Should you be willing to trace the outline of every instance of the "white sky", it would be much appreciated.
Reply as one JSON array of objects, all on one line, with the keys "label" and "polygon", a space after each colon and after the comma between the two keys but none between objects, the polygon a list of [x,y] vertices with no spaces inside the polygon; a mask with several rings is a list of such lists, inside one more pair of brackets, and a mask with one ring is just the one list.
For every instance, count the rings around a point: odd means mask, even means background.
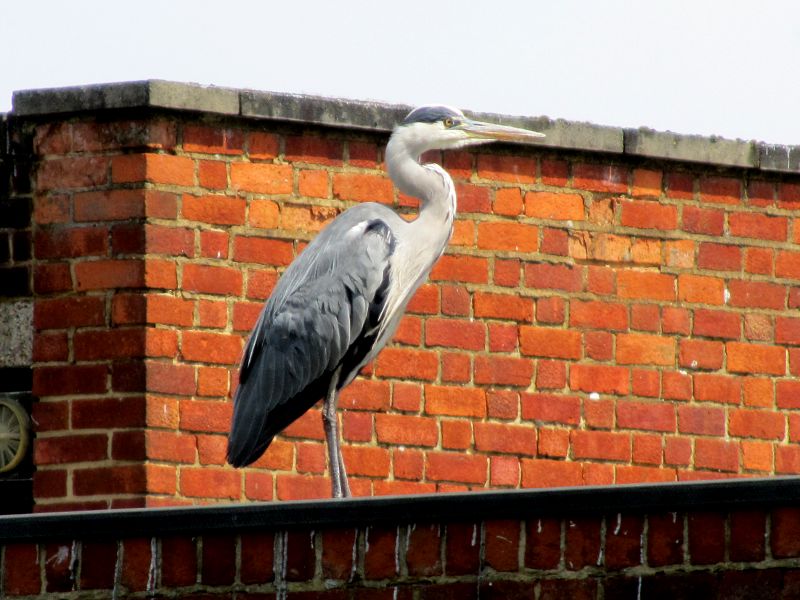
[{"label": "white sky", "polygon": [[800,145],[800,3],[792,0],[603,0],[492,0],[481,2],[421,0],[234,1],[174,0],[116,2],[105,0],[19,0],[3,3],[0,18],[3,60],[0,69],[0,112],[10,110],[13,90],[155,78],[281,92],[304,93],[411,104],[444,103],[472,110],[587,121],[607,125],[636,127]]}]

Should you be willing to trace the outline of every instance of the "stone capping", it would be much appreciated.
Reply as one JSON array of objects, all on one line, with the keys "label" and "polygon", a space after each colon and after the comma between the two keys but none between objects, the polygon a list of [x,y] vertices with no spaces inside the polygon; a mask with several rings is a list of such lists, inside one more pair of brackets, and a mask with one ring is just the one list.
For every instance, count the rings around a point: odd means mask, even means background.
[{"label": "stone capping", "polygon": [[0,545],[24,541],[31,542],[60,539],[116,538],[143,535],[196,534],[224,531],[272,530],[321,528],[362,527],[383,524],[435,523],[538,518],[544,516],[567,517],[618,514],[652,514],[660,512],[707,511],[721,512],[746,509],[796,506],[800,495],[800,477],[771,477],[712,481],[513,490],[374,497],[240,504],[222,504],[193,507],[128,509],[23,515],[0,517]]},{"label": "stone capping", "polygon": [[[12,114],[18,117],[32,117],[56,114],[122,109],[150,108],[182,110],[302,123],[387,133],[407,114],[411,106],[335,98],[237,89],[155,80],[20,91],[14,93]],[[543,131],[548,137],[534,144],[550,148],[611,153],[654,159],[709,164],[721,167],[754,169],[766,172],[800,173],[800,146],[784,146],[758,142],[660,132],[645,128],[630,129],[540,117],[525,117],[469,112],[476,118]]]}]

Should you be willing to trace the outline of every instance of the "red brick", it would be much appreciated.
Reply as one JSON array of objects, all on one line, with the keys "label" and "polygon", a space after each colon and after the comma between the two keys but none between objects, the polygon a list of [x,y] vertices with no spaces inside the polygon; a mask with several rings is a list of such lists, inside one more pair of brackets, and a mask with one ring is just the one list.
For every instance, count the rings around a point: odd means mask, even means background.
[{"label": "red brick", "polygon": [[573,364],[570,368],[570,380],[569,384],[571,389],[583,391],[624,395],[629,393],[629,371],[624,367],[581,364]]},{"label": "red brick", "polygon": [[391,377],[405,379],[434,380],[438,373],[438,358],[435,352],[402,348],[387,348],[378,356],[376,364],[376,374],[381,377]]},{"label": "red brick", "polygon": [[38,396],[51,396],[102,393],[107,390],[108,367],[104,363],[94,365],[72,365],[48,367],[37,367],[33,373],[33,393]]},{"label": "red brick", "polygon": [[182,199],[182,216],[189,220],[222,225],[240,225],[245,223],[245,200],[241,198],[217,195],[196,196],[185,194]]},{"label": "red brick", "polygon": [[474,375],[476,383],[483,384],[509,385],[529,387],[533,374],[533,365],[532,360],[512,357],[492,356],[484,356],[480,355],[475,357]]},{"label": "red brick", "polygon": [[89,156],[52,159],[40,162],[36,174],[36,190],[42,192],[56,189],[63,190],[100,187],[108,183],[108,174],[109,158],[101,156]]},{"label": "red brick", "polygon": [[189,434],[183,434],[171,431],[150,430],[146,432],[146,447],[148,459],[191,464],[195,462],[196,456],[196,436]]},{"label": "red brick", "polygon": [[773,509],[771,516],[771,539],[772,555],[777,558],[792,558],[800,556],[800,510],[794,507]]},{"label": "red brick", "polygon": [[676,427],[675,408],[670,404],[665,403],[623,402],[617,402],[616,412],[617,426],[624,429],[637,429],[668,432],[674,432]]},{"label": "red brick", "polygon": [[606,526],[605,553],[605,568],[614,570],[636,566],[642,563],[644,551],[643,545],[643,535],[644,521],[642,517],[623,515],[618,514],[615,520],[611,518],[607,519]]},{"label": "red brick", "polygon": [[566,363],[562,361],[557,361],[539,360],[537,365],[536,386],[538,390],[547,389],[563,389],[566,385]]},{"label": "red brick", "polygon": [[484,179],[497,180],[518,184],[535,183],[536,163],[535,158],[492,154],[479,154],[477,160],[477,170],[478,176]]},{"label": "red brick", "polygon": [[241,358],[242,340],[238,335],[222,334],[200,331],[186,331],[182,333],[181,354],[185,361],[204,362],[209,362],[221,364],[235,364]]},{"label": "red brick", "polygon": [[563,298],[553,296],[540,298],[536,300],[536,322],[543,324],[563,324],[565,320],[566,304]]},{"label": "red brick", "polygon": [[244,141],[244,134],[239,130],[201,125],[185,124],[183,130],[183,147],[186,152],[191,152],[211,154],[242,154]]},{"label": "red brick", "polygon": [[60,437],[42,437],[38,438],[34,447],[34,462],[38,465],[44,465],[63,464],[88,461],[99,461],[107,458],[108,437],[104,434],[87,434],[85,435],[71,435]]},{"label": "red brick", "polygon": [[457,209],[458,213],[491,213],[491,204],[489,196],[489,189],[491,188],[468,184],[456,184],[457,204]]},{"label": "red brick", "polygon": [[465,450],[472,446],[472,427],[469,421],[461,420],[449,420],[441,420],[442,449]]},{"label": "red brick", "polygon": [[370,174],[348,173],[334,173],[333,178],[333,193],[334,197],[344,200],[363,202],[373,201],[385,204],[391,204],[393,200],[393,187],[391,181],[385,177]]},{"label": "red brick", "polygon": [[487,457],[480,455],[470,455],[452,452],[428,452],[427,457],[426,474],[428,479],[435,481],[446,481],[479,484],[485,483],[487,479],[488,465]]},{"label": "red brick", "polygon": [[786,288],[783,286],[767,282],[731,280],[728,285],[730,293],[730,299],[729,304],[734,307],[755,308],[763,308],[779,310],[783,309],[786,305]]},{"label": "red brick", "polygon": [[628,189],[628,172],[623,166],[596,164],[578,163],[573,165],[573,181],[576,188],[599,192],[625,193]]},{"label": "red brick", "polygon": [[777,346],[769,346],[761,344],[750,344],[735,342],[726,342],[727,368],[729,372],[748,373],[760,373],[776,375],[784,375],[786,371],[786,352],[784,348]]},{"label": "red brick", "polygon": [[742,255],[741,248],[737,246],[720,244],[708,242],[701,242],[698,247],[697,264],[700,268],[706,269],[726,271],[737,271],[741,270],[742,262]]},{"label": "red brick", "polygon": [[235,236],[234,240],[233,255],[234,260],[241,262],[286,266],[294,259],[294,252],[291,242],[260,237]]},{"label": "red brick", "polygon": [[800,252],[795,252],[779,250],[775,262],[775,272],[777,276],[790,279],[800,280]]},{"label": "red brick", "polygon": [[707,469],[731,472],[738,472],[739,462],[738,443],[715,439],[699,438],[695,442],[695,467],[701,469]]},{"label": "red brick", "polygon": [[519,335],[517,326],[509,324],[490,323],[488,326],[489,336],[489,348],[490,352],[512,352],[517,349]]},{"label": "red brick", "polygon": [[775,474],[800,474],[800,447],[793,445],[779,445],[775,447]]},{"label": "red brick", "polygon": [[339,406],[348,410],[364,410],[379,411],[386,410],[389,406],[389,402],[390,392],[389,383],[385,381],[369,380],[358,378],[348,386],[342,390],[339,401]]},{"label": "red brick", "polygon": [[665,514],[653,514],[648,516],[648,531],[647,560],[649,565],[656,567],[683,563],[683,540],[684,520],[683,516],[673,512]]},{"label": "red brick", "polygon": [[748,406],[761,407],[772,407],[774,398],[772,380],[769,378],[746,378],[743,382],[743,396],[744,404]]},{"label": "red brick", "polygon": [[542,183],[549,185],[560,186],[566,186],[569,173],[569,166],[566,160],[555,160],[541,159],[540,166]]},{"label": "red brick", "polygon": [[465,256],[445,255],[436,263],[431,272],[431,279],[435,281],[457,281],[471,283],[488,283],[488,260],[484,258]]},{"label": "red brick", "polygon": [[762,248],[745,248],[745,272],[768,275],[773,275],[774,252],[772,249]]},{"label": "red brick", "polygon": [[233,470],[214,467],[206,466],[200,468],[187,467],[180,470],[180,488],[183,495],[191,497],[206,498],[227,498],[232,499],[239,498],[241,491],[241,474]]},{"label": "red brick", "polygon": [[622,210],[620,223],[622,226],[644,229],[673,230],[677,227],[678,219],[678,212],[676,206],[644,201],[622,202]]},{"label": "red brick", "polygon": [[617,283],[619,296],[623,298],[671,301],[675,300],[675,277],[671,275],[647,271],[624,270],[617,273]]},{"label": "red brick", "polygon": [[744,316],[744,326],[745,336],[748,340],[759,341],[772,341],[774,337],[774,329],[773,320],[770,316],[762,314],[751,313]]},{"label": "red brick", "polygon": [[375,419],[375,427],[378,441],[384,443],[399,444],[413,446],[435,446],[438,440],[438,429],[435,419],[424,417],[389,414],[376,414]]},{"label": "red brick", "polygon": [[694,391],[694,398],[698,401],[705,401],[718,402],[730,404],[739,404],[741,397],[741,384],[738,378],[724,375],[698,373],[693,375]]},{"label": "red brick", "polygon": [[490,418],[507,419],[516,419],[519,413],[519,394],[509,390],[488,390],[486,398],[487,414]]},{"label": "red brick", "polygon": [[770,216],[758,213],[735,212],[728,215],[728,224],[731,235],[740,237],[764,239],[774,241],[786,241],[787,237],[788,222],[786,217]]},{"label": "red brick", "polygon": [[679,362],[680,366],[695,369],[719,370],[722,366],[723,360],[723,346],[722,342],[693,339],[680,339]]},{"label": "red brick", "polygon": [[659,396],[660,388],[660,382],[659,371],[648,369],[634,369],[632,372],[632,389],[633,395],[649,397],[654,398]]},{"label": "red brick", "polygon": [[538,428],[537,453],[540,457],[561,458],[567,458],[569,451],[569,431],[561,429]]},{"label": "red brick", "polygon": [[692,444],[691,439],[680,437],[666,436],[664,446],[664,462],[668,465],[678,465],[687,466],[690,464],[692,452]]},{"label": "red brick", "polygon": [[538,264],[525,264],[525,281],[528,287],[543,289],[556,289],[573,292],[580,291],[582,287],[583,269],[572,265],[540,263]]},{"label": "red brick", "polygon": [[120,466],[74,469],[73,474],[73,491],[76,496],[86,496],[120,494],[142,494],[146,489],[145,471],[142,465],[127,465]]},{"label": "red brick", "polygon": [[724,228],[724,215],[723,211],[719,210],[700,208],[685,206],[683,209],[682,228],[687,231],[694,233],[699,233],[717,236],[722,235]]},{"label": "red brick", "polygon": [[408,534],[406,554],[406,562],[409,575],[417,577],[427,577],[441,575],[443,570],[440,545],[444,542],[440,526],[435,524],[420,524],[412,527]]},{"label": "red brick", "polygon": [[661,195],[662,189],[662,172],[658,171],[643,169],[634,169],[633,174],[632,195],[638,197],[657,197]]},{"label": "red brick", "polygon": [[540,249],[540,253],[558,256],[569,256],[569,236],[566,230],[550,228],[544,228],[542,232],[542,241]]},{"label": "red brick", "polygon": [[490,485],[493,487],[511,487],[515,488],[519,486],[520,478],[520,459],[514,456],[490,456]]},{"label": "red brick", "polygon": [[715,564],[724,561],[725,545],[725,514],[695,512],[688,515],[688,549],[691,562],[698,565]]},{"label": "red brick", "polygon": [[284,165],[258,163],[232,162],[230,176],[232,189],[263,194],[290,194],[292,190],[292,166]]},{"label": "red brick", "polygon": [[486,331],[484,323],[463,320],[447,319],[431,319],[426,320],[425,327],[425,342],[427,346],[439,346],[472,350],[483,350],[485,346]]},{"label": "red brick", "polygon": [[520,345],[522,353],[528,355],[570,359],[580,359],[582,352],[581,334],[575,331],[549,328],[522,326],[520,330]]},{"label": "red brick", "polygon": [[741,182],[737,179],[726,177],[700,177],[700,198],[701,202],[705,202],[721,204],[739,204],[741,199]]},{"label": "red brick", "polygon": [[597,567],[598,558],[601,554],[601,527],[602,517],[577,517],[566,520],[564,559],[566,569],[574,571],[580,570],[586,567]]},{"label": "red brick", "polygon": [[80,291],[100,289],[143,287],[144,283],[144,265],[141,261],[133,260],[96,260],[76,263],[74,267],[76,282],[76,289]]},{"label": "red brick", "polygon": [[228,433],[232,414],[232,403],[228,402],[199,400],[180,400],[180,426],[182,430],[215,433]]},{"label": "red brick", "polygon": [[597,431],[574,431],[570,433],[573,458],[583,458],[607,460],[630,461],[631,457],[631,439],[629,434]]},{"label": "red brick", "polygon": [[522,459],[522,488],[544,488],[577,486],[583,484],[582,468],[580,463],[545,459]]},{"label": "red brick", "polygon": [[519,559],[518,554],[521,524],[517,519],[511,520],[489,520],[484,525],[484,547],[485,555],[484,559],[487,566],[498,572],[517,572],[519,568]]},{"label": "red brick", "polygon": [[186,186],[194,186],[194,161],[188,157],[163,154],[151,154],[132,154],[117,156],[112,159],[111,166],[112,180],[116,183],[128,183],[145,182]]},{"label": "red brick", "polygon": [[485,249],[518,252],[535,252],[538,247],[538,230],[536,226],[513,222],[503,221],[496,222],[479,222],[478,227],[478,235],[477,244],[479,248]]},{"label": "red brick", "polygon": [[34,306],[34,326],[37,330],[56,329],[97,325],[103,325],[105,321],[104,310],[104,298],[96,296],[73,296],[49,299],[43,298],[37,299]]},{"label": "red brick", "polygon": [[580,422],[581,412],[580,399],[574,396],[569,396],[553,394],[532,394],[524,393],[521,397],[523,419],[539,422],[550,422],[576,425]]},{"label": "red brick", "polygon": [[775,385],[775,400],[778,408],[800,408],[800,382],[792,378],[787,380],[779,380]]},{"label": "red brick", "polygon": [[242,292],[242,272],[233,268],[188,263],[183,267],[183,290],[229,296],[240,296]]},{"label": "red brick", "polygon": [[779,344],[800,345],[800,318],[782,317],[776,317],[775,340]]},{"label": "red brick", "polygon": [[681,198],[687,200],[694,198],[694,176],[689,173],[672,172],[668,174],[669,178],[667,190],[667,196],[674,198]]},{"label": "red brick", "polygon": [[742,409],[731,410],[729,425],[729,434],[738,437],[753,437],[763,439],[781,440],[785,437],[786,423],[786,418],[784,414],[770,411]]},{"label": "red brick", "polygon": [[725,436],[726,417],[724,408],[715,407],[688,405],[678,407],[678,432],[685,434],[708,435],[720,437]]},{"label": "red brick", "polygon": [[389,451],[383,448],[379,448],[363,446],[344,446],[342,450],[344,460],[347,467],[347,471],[350,476],[361,476],[387,478],[390,470],[390,462]]},{"label": "red brick", "polygon": [[222,190],[226,188],[228,184],[227,177],[227,167],[225,162],[212,160],[198,160],[198,181],[200,186],[204,188]]},{"label": "red brick", "polygon": [[694,317],[693,334],[701,336],[732,339],[739,339],[741,332],[741,319],[740,315],[736,313],[713,310],[701,309],[694,310]]},{"label": "red brick", "polygon": [[589,301],[571,300],[570,305],[570,327],[586,328],[610,330],[626,330],[628,325],[627,307],[622,304],[609,303],[597,301]]},{"label": "red brick", "polygon": [[432,415],[463,416],[468,417],[482,418],[486,416],[486,400],[485,391],[480,388],[470,388],[450,386],[425,385],[425,413]]},{"label": "red brick", "polygon": [[584,334],[585,344],[585,352],[587,357],[599,361],[611,361],[613,354],[613,347],[614,337],[611,333],[604,331],[589,331]]},{"label": "red brick", "polygon": [[474,423],[475,448],[481,452],[496,452],[517,455],[523,455],[536,456],[536,429],[530,426],[493,423]]}]

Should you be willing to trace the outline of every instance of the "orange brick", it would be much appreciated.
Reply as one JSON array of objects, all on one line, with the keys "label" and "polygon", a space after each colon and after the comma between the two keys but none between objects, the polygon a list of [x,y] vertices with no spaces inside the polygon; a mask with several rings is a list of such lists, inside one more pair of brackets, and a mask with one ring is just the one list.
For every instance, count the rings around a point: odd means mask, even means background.
[{"label": "orange brick", "polygon": [[585,217],[585,210],[583,198],[578,194],[543,192],[526,192],[525,197],[525,216],[541,219],[582,221]]},{"label": "orange brick", "polygon": [[675,340],[656,335],[636,334],[621,334],[616,335],[616,359],[619,364],[649,364],[665,366],[672,366],[675,361]]},{"label": "orange brick", "polygon": [[774,404],[774,397],[772,380],[769,378],[758,378],[750,377],[744,379],[742,387],[743,391],[743,401],[746,406],[757,407],[772,407]]},{"label": "orange brick", "polygon": [[762,442],[746,440],[741,442],[742,460],[742,466],[745,470],[758,471],[768,473],[772,471],[773,467],[773,447],[771,443],[767,442]]},{"label": "orange brick", "polygon": [[486,416],[486,401],[485,390],[481,388],[473,388],[432,385],[425,385],[425,413],[432,415],[443,415],[482,418]]},{"label": "orange brick", "polygon": [[328,172],[325,170],[300,170],[298,180],[299,191],[300,195],[319,198],[328,198]]},{"label": "orange brick", "polygon": [[571,300],[570,305],[570,327],[612,330],[626,330],[628,326],[628,320],[627,307],[622,304],[609,303],[597,301],[589,301]]},{"label": "orange brick", "polygon": [[184,195],[182,199],[182,207],[181,211],[184,218],[195,221],[214,224],[227,225],[240,225],[245,223],[245,200],[241,198],[216,195],[200,196]]},{"label": "orange brick", "polygon": [[644,201],[632,201],[622,203],[621,226],[645,229],[672,230],[677,227],[678,219],[677,207],[675,206]]},{"label": "orange brick", "polygon": [[722,342],[692,339],[680,339],[679,364],[683,367],[688,367],[694,369],[702,369],[717,370],[722,367],[723,357],[723,346]]},{"label": "orange brick", "polygon": [[292,242],[261,237],[249,237],[238,235],[234,238],[233,253],[233,259],[239,262],[266,264],[281,266],[285,266],[291,263],[294,257]]},{"label": "orange brick", "polygon": [[720,278],[682,274],[678,278],[678,299],[683,302],[707,304],[720,305],[725,303],[724,293],[725,289],[724,281]]},{"label": "orange brick", "polygon": [[569,433],[567,430],[546,428],[538,428],[537,454],[540,456],[555,458],[566,458],[569,450]]},{"label": "orange brick", "polygon": [[204,160],[198,161],[198,181],[200,186],[204,188],[211,189],[224,190],[227,186],[227,167],[226,163],[222,161]]},{"label": "orange brick", "polygon": [[431,279],[435,281],[455,281],[473,283],[488,283],[488,260],[484,258],[473,257],[469,256],[444,255],[433,268],[431,274]]},{"label": "orange brick", "polygon": [[277,203],[270,200],[265,200],[255,199],[250,202],[248,218],[248,223],[254,227],[269,229],[278,227],[279,217],[279,209]]},{"label": "orange brick", "polygon": [[460,420],[441,420],[442,449],[452,449],[465,450],[472,446],[472,427],[470,421]]},{"label": "orange brick", "polygon": [[529,387],[533,376],[533,365],[532,360],[512,357],[496,356],[484,356],[480,355],[475,357],[474,375],[476,383],[483,384],[509,385]]},{"label": "orange brick", "polygon": [[583,484],[583,471],[580,463],[559,460],[541,459],[522,459],[521,463],[522,471],[522,488],[542,488],[555,487],[578,486]]},{"label": "orange brick", "polygon": [[477,450],[483,452],[495,452],[525,456],[535,456],[537,444],[536,430],[533,426],[492,423],[486,423],[476,422],[474,426],[475,434],[475,445]]},{"label": "orange brick", "polygon": [[290,194],[292,190],[292,167],[288,165],[280,165],[260,163],[232,162],[231,167],[231,186],[237,190],[265,194]]},{"label": "orange brick", "polygon": [[536,226],[519,223],[502,221],[504,222],[481,222],[478,226],[478,247],[484,249],[501,250],[519,252],[535,252],[538,247],[538,230]]},{"label": "orange brick", "polygon": [[493,205],[493,213],[510,216],[516,216],[520,214],[523,205],[521,192],[519,188],[502,188],[495,191],[495,199]]},{"label": "orange brick", "polygon": [[552,358],[580,359],[582,355],[582,336],[580,332],[572,330],[523,326],[520,329],[520,349],[522,354],[534,356],[540,356]]},{"label": "orange brick", "polygon": [[572,364],[570,368],[570,376],[569,381],[570,389],[578,391],[605,393],[624,395],[629,393],[630,386],[629,381],[630,374],[627,368],[614,366],[579,364]]},{"label": "orange brick", "polygon": [[233,365],[241,358],[242,345],[243,346],[241,337],[237,335],[223,334],[200,331],[183,331],[182,336],[181,353],[183,358],[188,361],[199,362],[207,362]]},{"label": "orange brick", "polygon": [[784,375],[786,371],[786,352],[784,348],[777,346],[770,346],[759,344],[750,344],[735,342],[727,342],[726,347],[728,371],[742,373],[760,373],[776,375]]},{"label": "orange brick", "polygon": [[777,254],[775,262],[775,272],[778,277],[782,277],[790,279],[800,280],[800,252],[793,252],[780,250]]},{"label": "orange brick", "polygon": [[208,498],[225,498],[232,499],[239,498],[241,491],[241,474],[233,470],[205,466],[201,468],[188,467],[180,470],[180,489],[182,494],[189,497]]},{"label": "orange brick", "polygon": [[574,292],[581,290],[583,279],[583,269],[579,266],[560,264],[539,263],[525,264],[525,282],[530,287],[542,289],[557,289]]},{"label": "orange brick", "polygon": [[375,175],[351,173],[336,173],[333,177],[333,193],[334,197],[344,200],[363,202],[373,201],[385,204],[391,204],[393,200],[393,187],[391,181],[384,177]]},{"label": "orange brick", "polygon": [[242,289],[242,272],[234,268],[210,266],[195,264],[185,264],[183,271],[183,289],[190,291],[231,296],[240,296]]},{"label": "orange brick", "polygon": [[438,373],[438,357],[435,352],[402,348],[387,348],[381,352],[377,359],[376,366],[376,374],[382,377],[391,377],[404,379],[427,380],[431,381],[435,379]]},{"label": "orange brick", "polygon": [[185,186],[194,186],[194,161],[187,157],[162,154],[129,154],[114,157],[111,164],[112,180],[117,183],[147,182]]},{"label": "orange brick", "polygon": [[425,446],[432,447],[437,444],[439,437],[436,421],[432,418],[406,415],[386,414],[376,414],[375,419],[375,426],[377,438],[379,442],[412,446]]},{"label": "orange brick", "polygon": [[570,435],[573,455],[574,458],[585,458],[606,460],[629,461],[631,457],[631,438],[629,434],[625,433],[594,431],[572,431]]},{"label": "orange brick", "polygon": [[649,271],[626,270],[617,272],[617,288],[620,297],[634,299],[648,299],[670,301],[675,300],[675,276]]},{"label": "orange brick", "polygon": [[533,303],[532,299],[517,295],[476,292],[474,296],[474,309],[476,317],[485,318],[505,319],[530,322],[533,317]]}]

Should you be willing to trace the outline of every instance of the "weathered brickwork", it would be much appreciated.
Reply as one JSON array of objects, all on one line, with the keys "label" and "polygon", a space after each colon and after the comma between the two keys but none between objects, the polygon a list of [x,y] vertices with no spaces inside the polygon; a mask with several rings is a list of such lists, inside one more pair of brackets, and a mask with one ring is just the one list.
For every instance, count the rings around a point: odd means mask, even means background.
[{"label": "weathered brickwork", "polygon": [[[457,183],[459,211],[450,248],[411,303],[394,341],[342,395],[343,451],[355,495],[375,495],[491,488],[568,486],[800,473],[800,198],[800,179],[796,175],[570,150],[502,145],[426,157],[443,163]],[[313,410],[287,429],[252,468],[235,471],[223,463],[238,358],[249,331],[280,274],[320,228],[349,206],[372,199],[412,216],[416,202],[393,189],[382,162],[385,133],[165,110],[138,115],[108,111],[40,120],[31,131],[35,152],[33,222],[34,354],[36,509],[43,510],[325,497],[329,492],[320,410]]]},{"label": "weathered brickwork", "polygon": [[[155,535],[148,531],[129,536],[98,530],[92,515],[80,515],[92,534],[74,539],[8,540],[0,549],[0,593],[5,597],[53,598],[135,597],[270,598],[347,599],[508,598],[594,599],[599,598],[796,598],[800,592],[800,513],[797,508],[751,507],[739,510],[624,512],[614,514],[536,515],[536,499],[531,499],[531,519],[489,517],[485,520],[450,520],[331,526],[272,528],[267,518],[261,528],[210,527],[200,509],[194,508],[198,522],[191,532],[181,531]],[[361,514],[369,515],[371,508],[363,504]],[[304,509],[316,517],[316,506]]]}]

